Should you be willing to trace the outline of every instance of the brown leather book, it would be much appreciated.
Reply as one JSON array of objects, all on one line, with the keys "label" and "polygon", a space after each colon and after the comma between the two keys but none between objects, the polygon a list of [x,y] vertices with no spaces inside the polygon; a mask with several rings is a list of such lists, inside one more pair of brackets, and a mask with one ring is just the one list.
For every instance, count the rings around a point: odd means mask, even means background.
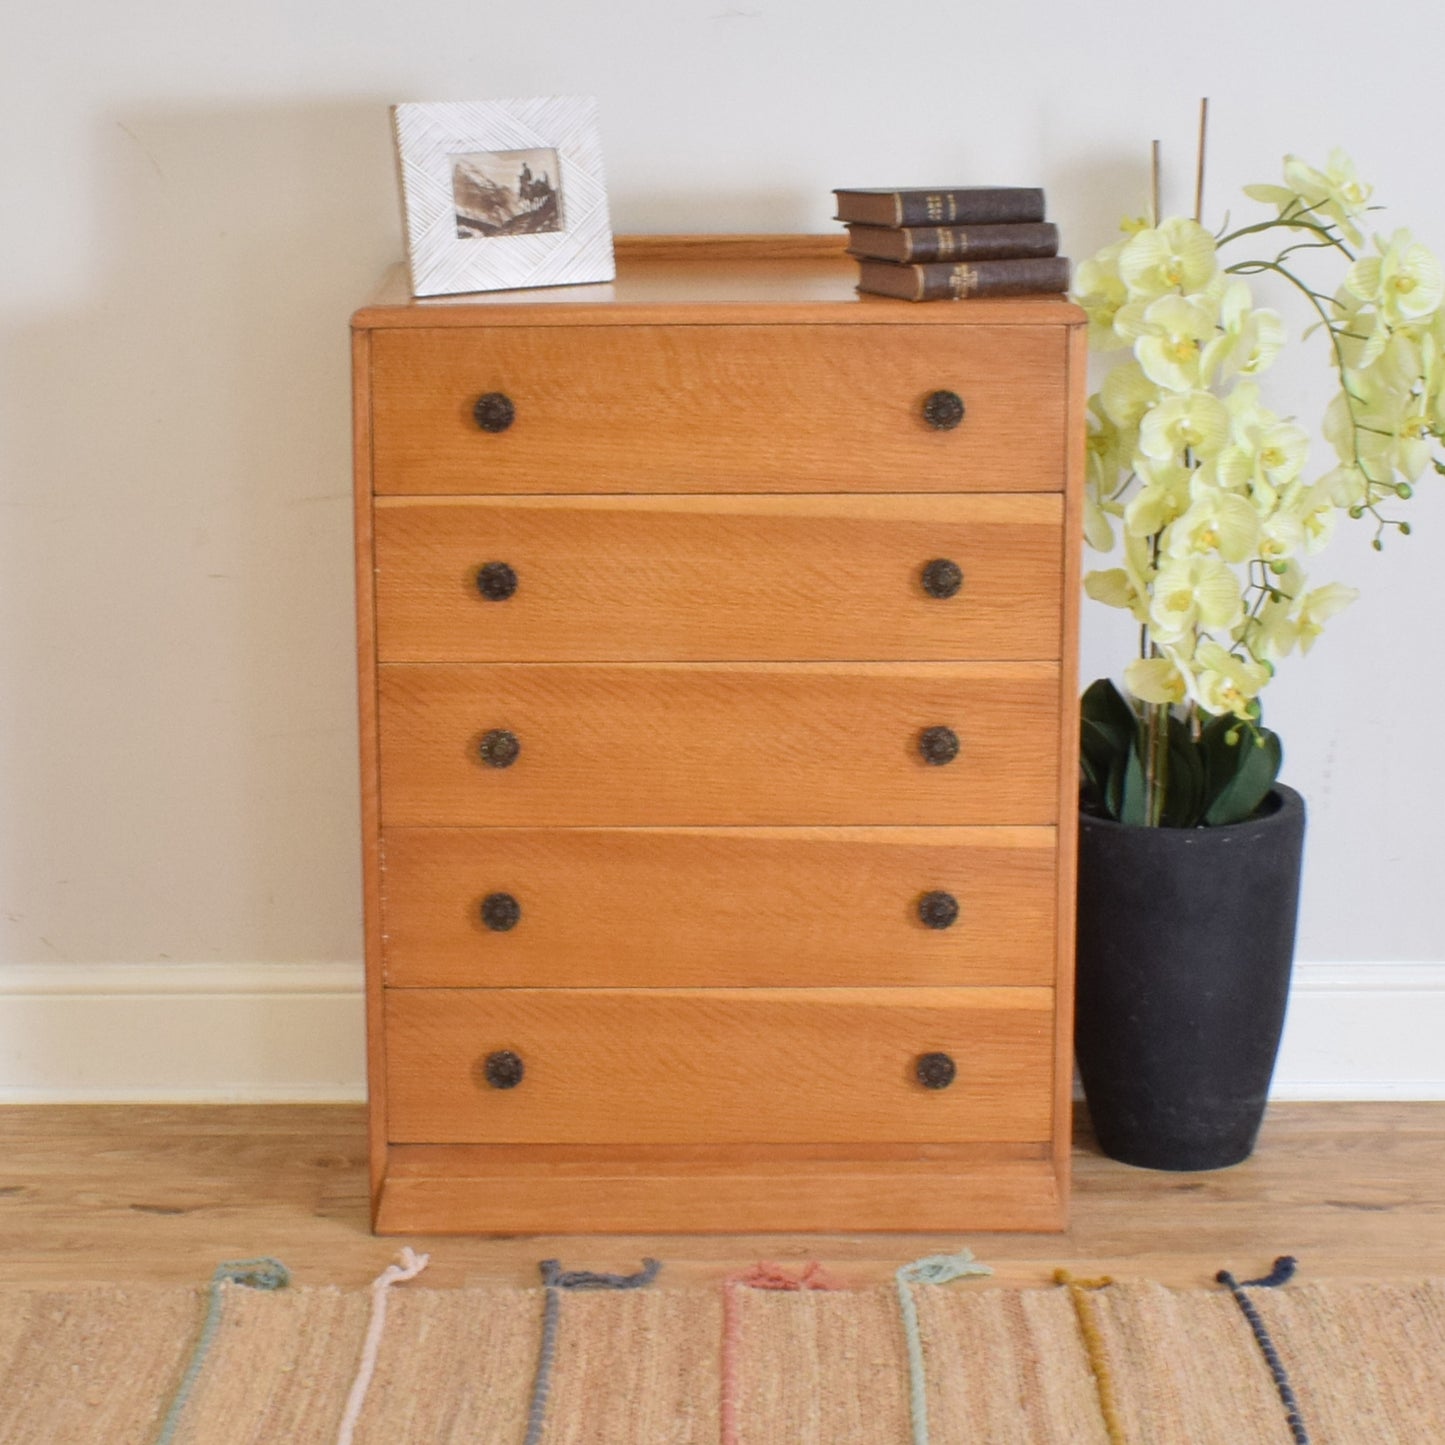
[{"label": "brown leather book", "polygon": [[1040,188],[964,187],[958,188],[882,189],[836,189],[838,220],[887,227],[992,224],[1038,222],[1045,218],[1044,192]]},{"label": "brown leather book", "polygon": [[1000,296],[1065,292],[1070,282],[1070,261],[1063,257],[1018,257],[970,262],[940,262],[908,265],[862,257],[858,291],[916,301],[959,299],[975,296]]},{"label": "brown leather book", "polygon": [[847,226],[850,254],[902,263],[973,260],[1012,257],[1041,257],[1057,255],[1059,240],[1058,226],[1048,222],[942,227],[914,227],[892,228],[853,224]]}]

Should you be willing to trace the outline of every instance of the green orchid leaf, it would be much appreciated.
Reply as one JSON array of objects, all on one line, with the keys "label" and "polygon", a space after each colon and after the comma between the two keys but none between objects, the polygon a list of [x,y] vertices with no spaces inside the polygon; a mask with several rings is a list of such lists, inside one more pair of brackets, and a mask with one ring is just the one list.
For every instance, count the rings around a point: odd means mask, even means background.
[{"label": "green orchid leaf", "polygon": [[1086,784],[1096,790],[1090,804],[1095,810],[1117,821],[1121,817],[1124,787],[1131,751],[1138,748],[1139,728],[1137,715],[1110,679],[1098,679],[1083,693],[1081,700],[1081,761]]},{"label": "green orchid leaf", "polygon": [[1179,718],[1171,717],[1169,729],[1169,764],[1168,787],[1163,816],[1164,826],[1188,828],[1197,826],[1203,812],[1206,783],[1206,768],[1200,749],[1191,736],[1188,726]]},{"label": "green orchid leaf", "polygon": [[1147,816],[1147,794],[1143,764],[1139,754],[1137,735],[1129,749],[1121,781],[1118,820],[1127,825],[1144,826]]},{"label": "green orchid leaf", "polygon": [[1237,743],[1229,750],[1239,756],[1232,773],[1214,795],[1204,814],[1204,823],[1208,826],[1218,826],[1246,820],[1254,814],[1276,781],[1282,762],[1282,747],[1278,736],[1268,729],[1241,728]]},{"label": "green orchid leaf", "polygon": [[1231,744],[1228,739],[1230,733],[1237,733],[1240,742],[1245,740],[1240,722],[1231,713],[1209,718],[1204,724],[1198,746],[1205,772],[1205,783],[1200,812],[1202,821],[1222,791],[1233,779],[1241,764],[1241,756],[1238,742]]},{"label": "green orchid leaf", "polygon": [[1127,751],[1127,745],[1121,750],[1113,733],[1092,720],[1086,718],[1081,721],[1081,764],[1085,804],[1095,812],[1107,811],[1108,782],[1115,759]]},{"label": "green orchid leaf", "polygon": [[1086,689],[1081,698],[1081,717],[1117,735],[1122,740],[1138,730],[1138,719],[1136,713],[1111,680],[1106,678],[1097,680]]}]

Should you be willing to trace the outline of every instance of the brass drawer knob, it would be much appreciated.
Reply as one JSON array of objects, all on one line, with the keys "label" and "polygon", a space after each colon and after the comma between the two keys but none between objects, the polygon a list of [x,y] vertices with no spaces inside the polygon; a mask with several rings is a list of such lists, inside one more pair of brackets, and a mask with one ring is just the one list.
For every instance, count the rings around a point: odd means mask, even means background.
[{"label": "brass drawer knob", "polygon": [[938,390],[931,393],[923,402],[922,413],[927,425],[936,430],[952,430],[960,424],[965,414],[964,402],[958,394],[949,390]]},{"label": "brass drawer knob", "polygon": [[508,429],[515,420],[515,405],[505,393],[491,392],[481,396],[473,406],[473,417],[478,427],[489,433],[501,433]]},{"label": "brass drawer knob", "polygon": [[922,569],[921,580],[924,591],[932,597],[940,599],[950,598],[957,594],[963,584],[964,576],[962,569],[952,559],[940,558],[928,562]]},{"label": "brass drawer knob", "polygon": [[960,747],[958,736],[953,730],[945,726],[932,726],[923,730],[918,736],[918,751],[925,762],[931,765],[940,766],[950,763],[957,757]]},{"label": "brass drawer knob", "polygon": [[500,769],[510,767],[516,760],[520,752],[520,742],[516,735],[507,730],[493,729],[484,734],[479,745],[479,752],[482,762],[487,766]]},{"label": "brass drawer knob", "polygon": [[919,1056],[915,1062],[915,1074],[920,1084],[931,1090],[940,1090],[949,1087],[955,1080],[957,1071],[955,1062],[951,1056],[943,1052],[929,1052]]},{"label": "brass drawer knob", "polygon": [[501,601],[509,599],[516,591],[518,580],[515,570],[505,562],[495,561],[483,564],[478,570],[476,580],[477,590],[483,598],[492,601]]},{"label": "brass drawer knob", "polygon": [[522,1082],[525,1072],[525,1066],[521,1057],[511,1050],[500,1050],[488,1054],[484,1062],[484,1075],[489,1087],[502,1090],[515,1088]]},{"label": "brass drawer knob", "polygon": [[496,932],[506,932],[515,928],[521,917],[520,905],[514,896],[505,892],[495,892],[486,896],[481,905],[481,915],[484,925],[488,930]]},{"label": "brass drawer knob", "polygon": [[955,923],[959,915],[959,906],[955,897],[947,891],[937,890],[925,893],[918,901],[917,910],[920,921],[927,927],[934,930],[946,930]]}]

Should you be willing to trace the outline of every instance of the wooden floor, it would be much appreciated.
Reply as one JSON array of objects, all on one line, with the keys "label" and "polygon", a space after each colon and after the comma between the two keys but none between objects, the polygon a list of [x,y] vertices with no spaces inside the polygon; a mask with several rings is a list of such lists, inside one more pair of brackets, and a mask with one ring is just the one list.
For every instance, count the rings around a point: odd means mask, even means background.
[{"label": "wooden floor", "polygon": [[534,1283],[537,1260],[555,1255],[572,1267],[629,1269],[646,1253],[662,1258],[671,1284],[700,1283],[753,1260],[824,1260],[845,1283],[877,1282],[909,1258],[966,1244],[1008,1284],[1043,1284],[1056,1266],[1180,1285],[1207,1283],[1221,1265],[1242,1274],[1264,1271],[1278,1254],[1296,1254],[1305,1278],[1445,1276],[1445,1104],[1293,1104],[1273,1108],[1254,1158],[1230,1171],[1178,1176],[1133,1169],[1099,1157],[1084,1129],[1077,1140],[1073,1227],[1064,1235],[883,1235],[377,1239],[367,1232],[363,1110],[350,1106],[202,1107],[0,1107],[0,1283],[39,1286],[93,1282],[199,1282],[222,1260],[272,1254],[287,1263],[297,1284],[359,1286],[379,1272],[405,1242],[431,1251],[427,1283],[440,1288],[483,1282]]}]

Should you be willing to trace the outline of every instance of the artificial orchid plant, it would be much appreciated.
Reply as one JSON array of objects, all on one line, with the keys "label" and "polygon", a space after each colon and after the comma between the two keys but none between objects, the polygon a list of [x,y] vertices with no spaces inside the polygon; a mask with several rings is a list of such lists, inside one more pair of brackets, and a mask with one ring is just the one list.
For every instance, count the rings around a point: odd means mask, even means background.
[{"label": "artificial orchid plant", "polygon": [[[1125,353],[1090,399],[1085,538],[1099,552],[1121,549],[1120,564],[1085,575],[1088,596],[1130,613],[1140,626],[1139,654],[1123,671],[1124,692],[1102,679],[1084,693],[1082,806],[1126,823],[1188,827],[1235,822],[1254,814],[1273,784],[1282,759],[1279,738],[1262,725],[1260,695],[1290,653],[1308,653],[1326,623],[1356,598],[1356,590],[1334,581],[1311,587],[1303,563],[1328,544],[1340,514],[1373,521],[1377,551],[1387,534],[1411,531],[1398,512],[1426,471],[1445,473],[1445,278],[1435,257],[1405,230],[1366,238],[1371,193],[1341,151],[1321,170],[1287,156],[1283,185],[1246,186],[1245,194],[1274,208],[1267,218],[1216,234],[1187,217],[1123,223],[1124,236],[1078,267],[1074,299],[1088,312],[1093,349]],[[1266,407],[1259,383],[1286,343],[1281,315],[1256,303],[1247,278],[1268,274],[1292,284],[1313,309],[1340,383],[1322,424],[1336,463],[1320,475],[1308,471],[1309,433]],[[1329,259],[1344,273],[1331,292],[1319,290],[1300,264]],[[1266,237],[1285,243],[1262,259],[1254,248]]]}]

